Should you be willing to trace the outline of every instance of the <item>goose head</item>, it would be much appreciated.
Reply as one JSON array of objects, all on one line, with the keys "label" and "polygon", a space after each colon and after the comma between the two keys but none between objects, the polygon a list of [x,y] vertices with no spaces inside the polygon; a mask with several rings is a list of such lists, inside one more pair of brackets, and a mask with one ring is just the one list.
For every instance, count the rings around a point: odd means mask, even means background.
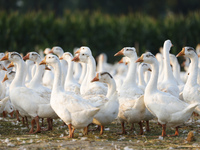
[{"label": "goose head", "polygon": [[114,55],[114,56],[118,56],[122,55],[126,56],[130,58],[135,57],[137,57],[136,49],[133,47],[124,47],[124,48]]},{"label": "goose head", "polygon": [[48,65],[53,66],[55,64],[59,63],[59,58],[55,55],[51,54],[47,54],[49,55],[46,55],[44,59],[41,61],[39,65]]},{"label": "goose head", "polygon": [[73,59],[73,55],[69,52],[66,52],[58,59],[62,60],[63,59],[67,61],[68,62],[69,62]]},{"label": "goose head", "polygon": [[194,48],[190,47],[183,47],[181,51],[176,55],[176,57],[183,56],[185,56],[191,58],[197,56],[197,54]]},{"label": "goose head", "polygon": [[130,59],[128,57],[124,56],[124,58],[123,56],[119,62],[118,61],[119,64],[124,63],[126,65],[130,63]]},{"label": "goose head", "polygon": [[15,52],[9,52],[11,53],[7,53],[3,58],[2,57],[0,61],[9,60],[15,63],[16,62],[20,61],[21,59],[22,61],[22,57],[19,53]]},{"label": "goose head", "polygon": [[83,46],[75,53],[77,54],[72,60],[72,61],[86,63],[88,62],[88,58],[92,55],[90,48],[85,46]]},{"label": "goose head", "polygon": [[53,53],[57,55],[59,57],[61,57],[62,56],[64,52],[62,48],[58,46],[56,46],[52,48],[49,52],[49,53]]},{"label": "goose head", "polygon": [[87,53],[88,55],[92,55],[92,53],[89,47],[85,46],[81,46],[83,47],[79,47],[81,48],[74,53],[77,54],[82,52],[83,53]]},{"label": "goose head", "polygon": [[50,48],[49,48],[45,48],[44,52],[43,53],[47,55],[47,53],[48,55],[51,50]]},{"label": "goose head", "polygon": [[14,71],[8,71],[5,75],[3,81],[2,79],[2,83],[6,81],[6,80],[11,81],[14,79],[16,72]]},{"label": "goose head", "polygon": [[4,57],[5,55],[5,53],[0,53],[0,59]]},{"label": "goose head", "polygon": [[103,63],[107,62],[107,55],[104,53],[102,53],[95,59],[99,62],[103,62]]},{"label": "goose head", "polygon": [[150,64],[152,64],[156,61],[157,61],[156,57],[150,52],[145,52],[147,53],[141,54],[143,55],[139,58],[138,59],[136,62],[142,62]]},{"label": "goose head", "polygon": [[140,65],[145,73],[145,71],[151,71],[151,68],[149,64],[145,63],[141,63]]},{"label": "goose head", "polygon": [[165,50],[171,51],[170,50],[173,45],[171,41],[172,40],[166,40],[164,43],[164,47],[163,45],[164,49]]},{"label": "goose head", "polygon": [[25,56],[24,55],[23,59],[26,60],[28,59],[34,62],[35,62],[39,59],[41,59],[40,55],[36,52],[30,52]]},{"label": "goose head", "polygon": [[114,78],[107,72],[100,72],[99,74],[98,72],[91,82],[99,81],[103,83],[110,83],[108,82]]},{"label": "goose head", "polygon": [[2,70],[7,71],[7,70],[4,66],[2,62],[0,62],[0,70]]}]

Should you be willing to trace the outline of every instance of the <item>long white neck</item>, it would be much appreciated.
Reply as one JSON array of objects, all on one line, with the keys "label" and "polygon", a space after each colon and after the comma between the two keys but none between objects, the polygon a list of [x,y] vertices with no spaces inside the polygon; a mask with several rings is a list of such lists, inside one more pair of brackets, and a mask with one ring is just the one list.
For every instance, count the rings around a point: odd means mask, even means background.
[{"label": "long white neck", "polygon": [[[68,72],[66,77],[65,82],[72,82],[71,81],[75,82],[75,80],[73,76],[73,72],[74,62],[70,60],[67,61],[68,65],[68,71],[66,72]],[[66,84],[67,83],[65,83],[65,84]]]},{"label": "long white neck", "polygon": [[145,72],[143,68],[141,67],[143,66],[140,66],[139,71],[139,81],[138,85],[146,86],[146,83],[144,79],[144,74]]},{"label": "long white neck", "polygon": [[42,83],[42,79],[45,69],[45,65],[39,65],[39,63],[43,60],[41,58],[37,58],[36,63],[35,61],[36,65],[36,70],[35,74],[29,84],[34,85],[41,85]]},{"label": "long white neck", "polygon": [[176,82],[174,78],[170,64],[169,52],[170,48],[171,47],[166,46],[165,45],[163,49],[164,57],[164,62],[163,60],[164,66],[164,81],[166,81],[170,80],[174,82]]},{"label": "long white neck", "polygon": [[199,56],[195,55],[189,59],[191,59],[191,62],[189,68],[189,72],[187,73],[189,73],[187,81],[185,86],[193,86],[197,84],[198,69],[198,57]]},{"label": "long white neck", "polygon": [[54,81],[52,89],[52,93],[54,91],[55,92],[59,90],[63,90],[63,86],[61,84],[61,75],[62,73],[61,66],[60,62],[56,62],[58,63],[54,63],[52,66],[54,69]]},{"label": "long white neck", "polygon": [[27,72],[26,77],[26,81],[29,82],[30,82],[32,78],[31,71],[32,66],[29,61],[30,61],[32,60],[27,60],[26,63],[26,74]]},{"label": "long white neck", "polygon": [[106,97],[109,99],[115,92],[116,90],[116,84],[114,80],[115,79],[111,79],[107,84],[108,85],[108,89]]},{"label": "long white neck", "polygon": [[14,78],[10,86],[10,90],[11,89],[15,87],[19,87],[24,86],[24,81],[25,75],[24,70],[25,72],[25,66],[26,66],[24,61],[21,59],[19,60],[16,62],[15,61],[16,67],[16,73]]},{"label": "long white neck", "polygon": [[87,62],[88,66],[88,76],[87,83],[90,83],[93,78],[95,77],[96,73],[96,64],[95,60],[93,56],[89,56],[88,59],[88,64]]},{"label": "long white neck", "polygon": [[131,85],[135,85],[136,87],[136,81],[137,69],[137,65],[135,61],[136,61],[137,57],[131,57],[130,59],[130,63],[128,71],[125,79],[123,83],[123,85],[127,85],[127,84]]},{"label": "long white neck", "polygon": [[82,70],[81,75],[79,79],[79,83],[82,84],[83,81],[86,76],[87,68],[87,64],[85,63],[81,63],[82,67]]},{"label": "long white neck", "polygon": [[180,74],[180,66],[176,58],[173,62],[172,60],[173,74],[175,79],[176,79],[179,84],[184,83],[181,81]]},{"label": "long white neck", "polygon": [[145,92],[146,93],[152,93],[158,90],[157,87],[158,77],[159,69],[159,65],[157,60],[155,59],[154,58],[154,63],[151,64],[152,71],[150,79],[146,87]]}]

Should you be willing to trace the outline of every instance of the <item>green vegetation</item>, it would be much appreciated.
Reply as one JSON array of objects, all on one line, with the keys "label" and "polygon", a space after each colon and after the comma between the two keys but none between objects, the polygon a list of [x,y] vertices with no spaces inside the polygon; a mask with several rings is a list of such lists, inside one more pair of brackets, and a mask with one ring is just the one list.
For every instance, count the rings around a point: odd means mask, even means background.
[{"label": "green vegetation", "polygon": [[55,16],[53,12],[42,12],[42,11],[23,14],[17,12],[7,13],[4,11],[0,12],[0,51],[3,52],[7,50],[10,51],[16,51],[24,53],[35,50],[43,49],[47,47],[60,46],[66,51],[72,52],[73,48],[85,45],[90,47],[93,52],[93,55],[97,55],[101,52],[106,52],[109,56],[112,59],[115,52],[126,46],[135,46],[140,54],[147,50],[149,50],[155,54],[163,44],[164,40],[169,39],[171,40],[174,46],[171,51],[176,54],[183,46],[188,45],[194,47],[200,42],[200,12],[189,13],[188,15],[169,15],[161,19],[156,19],[147,15],[139,13],[134,14],[130,13],[126,15],[110,15],[97,11],[90,14],[88,10],[83,12],[77,11],[72,11],[66,10],[62,17]]}]

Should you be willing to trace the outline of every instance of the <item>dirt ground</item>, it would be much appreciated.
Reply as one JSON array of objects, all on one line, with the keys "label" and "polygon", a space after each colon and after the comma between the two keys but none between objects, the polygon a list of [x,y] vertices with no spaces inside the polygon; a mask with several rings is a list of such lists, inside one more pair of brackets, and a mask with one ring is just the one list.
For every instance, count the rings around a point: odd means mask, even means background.
[{"label": "dirt ground", "polygon": [[[200,117],[194,117],[179,129],[179,137],[160,137],[162,128],[158,125],[156,120],[150,121],[151,132],[145,132],[145,123],[143,123],[144,127],[145,135],[136,135],[139,131],[139,127],[136,123],[134,131],[127,131],[130,129],[130,125],[126,125],[127,133],[126,135],[121,135],[117,132],[121,132],[121,125],[116,121],[105,127],[104,135],[99,135],[99,131],[90,131],[88,136],[83,136],[82,131],[80,130],[75,130],[75,138],[71,139],[65,137],[68,135],[68,130],[67,126],[63,126],[62,121],[58,119],[53,122],[54,126],[53,131],[43,131],[37,134],[28,134],[29,129],[23,126],[22,123],[8,117],[4,119],[0,117],[0,149],[17,149],[21,150],[36,149],[73,149],[94,150],[98,149],[111,150],[122,150],[145,149],[200,149],[200,133],[199,129],[200,125]],[[190,142],[186,141],[188,134],[191,131],[194,135],[194,139]],[[173,135],[175,130],[172,128],[167,128],[167,134]],[[47,124],[45,119],[43,128],[46,128]],[[97,127],[93,125],[94,126],[90,126],[90,129],[94,129]]]}]

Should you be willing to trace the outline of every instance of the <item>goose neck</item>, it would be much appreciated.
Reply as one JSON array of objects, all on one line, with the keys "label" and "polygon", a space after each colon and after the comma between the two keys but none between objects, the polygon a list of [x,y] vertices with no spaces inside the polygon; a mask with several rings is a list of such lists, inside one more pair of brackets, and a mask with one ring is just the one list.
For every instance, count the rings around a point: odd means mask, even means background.
[{"label": "goose neck", "polygon": [[89,68],[88,73],[88,82],[89,82],[95,77],[96,71],[96,63],[93,56],[89,56],[88,59],[88,70]]},{"label": "goose neck", "polygon": [[107,83],[108,87],[107,95],[106,96],[108,99],[115,93],[116,89],[116,84],[114,80],[115,79],[113,79],[108,82],[110,83]]},{"label": "goose neck", "polygon": [[188,78],[186,84],[188,87],[189,85],[192,86],[197,84],[198,69],[198,56],[195,56],[190,58],[191,60],[191,62],[189,67],[189,71],[188,74],[189,72]]},{"label": "goose neck", "polygon": [[145,74],[144,68],[143,70],[141,66],[140,65],[139,72],[139,85],[147,86],[146,85],[144,78],[144,72]]},{"label": "goose neck", "polygon": [[62,75],[61,65],[59,61],[58,62],[53,64],[52,66],[54,69],[54,81],[52,91],[55,91],[63,89],[63,88],[61,84],[61,73]]},{"label": "goose neck", "polygon": [[66,79],[65,83],[66,82],[73,81],[74,80],[73,73],[74,62],[70,60],[66,62],[68,63],[68,69]]},{"label": "goose neck", "polygon": [[153,61],[155,62],[151,64],[152,71],[150,79],[146,87],[145,92],[146,93],[151,93],[157,91],[157,86],[158,78],[159,68],[158,61],[156,60]]}]

